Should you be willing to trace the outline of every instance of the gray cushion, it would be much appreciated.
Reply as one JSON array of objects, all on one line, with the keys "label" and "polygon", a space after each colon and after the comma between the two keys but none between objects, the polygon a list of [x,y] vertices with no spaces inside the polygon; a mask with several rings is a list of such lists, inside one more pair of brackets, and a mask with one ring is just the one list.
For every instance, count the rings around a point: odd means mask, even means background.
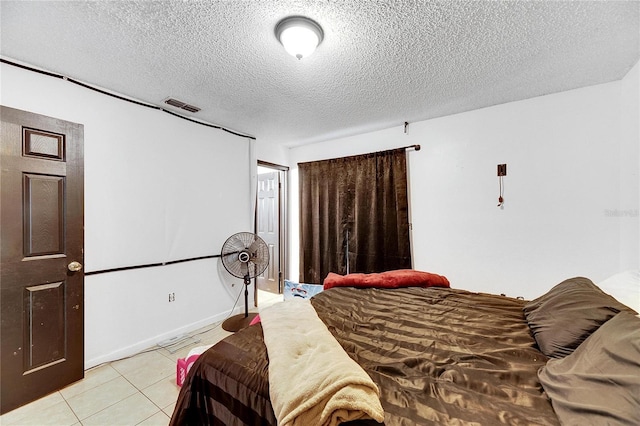
[{"label": "gray cushion", "polygon": [[563,425],[640,425],[640,319],[632,314],[623,312],[610,319],[581,344],[571,355],[561,359],[551,359],[540,369],[538,374],[540,381],[551,400],[554,409]]},{"label": "gray cushion", "polygon": [[592,333],[600,326],[619,312],[624,311],[635,312],[601,290],[587,278],[575,277],[564,281],[554,287],[542,296],[527,303],[523,308],[526,318],[541,351],[549,357],[558,358],[569,355]]}]

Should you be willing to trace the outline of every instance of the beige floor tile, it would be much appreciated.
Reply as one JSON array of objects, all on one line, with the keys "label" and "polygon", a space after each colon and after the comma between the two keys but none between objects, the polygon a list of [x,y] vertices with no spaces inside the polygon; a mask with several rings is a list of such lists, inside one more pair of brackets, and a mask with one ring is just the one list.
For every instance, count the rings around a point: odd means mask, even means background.
[{"label": "beige floor tile", "polygon": [[150,400],[140,393],[136,393],[82,421],[83,426],[110,426],[114,425],[123,426],[136,425],[161,411]]},{"label": "beige floor tile", "polygon": [[113,405],[138,392],[136,388],[123,377],[120,376],[108,382],[102,384],[87,391],[69,398],[67,401],[69,405],[77,415],[81,421],[91,416],[108,407]]},{"label": "beige floor tile", "polygon": [[195,339],[199,342],[180,349],[172,354],[164,349],[157,350],[158,352],[163,354],[176,363],[179,358],[185,358],[192,350],[197,348],[201,349],[206,346],[211,346],[228,336],[234,334],[225,330],[221,327],[221,323],[218,323],[199,329],[190,334]]},{"label": "beige floor tile", "polygon": [[43,409],[33,409],[33,406],[29,409],[27,414],[16,419],[6,418],[3,416],[0,424],[7,426],[14,425],[35,425],[42,426],[46,425],[69,426],[78,423],[79,420],[66,402],[63,400]]},{"label": "beige floor tile", "polygon": [[160,411],[137,425],[140,426],[168,426],[170,419],[164,412]]},{"label": "beige floor tile", "polygon": [[190,334],[197,342],[179,349],[173,353],[163,348],[148,351],[129,358],[96,367],[85,372],[84,379],[48,396],[6,414],[0,417],[0,425],[16,425],[47,424],[80,426],[85,425],[167,425],[175,407],[179,389],[175,382],[177,359],[185,357],[192,349],[196,347],[214,344],[233,333],[225,331],[218,323],[206,326]]},{"label": "beige floor tile", "polygon": [[128,373],[136,370],[145,365],[149,361],[157,357],[158,354],[154,351],[150,351],[137,354],[133,356],[119,360],[114,361],[110,363],[111,367],[112,367],[121,374]]},{"label": "beige floor tile", "polygon": [[211,345],[234,333],[232,333],[225,330],[221,327],[222,322],[207,325],[188,334],[193,339],[194,343],[187,345],[172,352],[166,348],[161,348],[156,351],[171,360],[176,361],[180,358],[185,358],[192,349],[202,346]]},{"label": "beige floor tile", "polygon": [[142,393],[146,395],[151,401],[159,407],[164,407],[176,401],[180,389],[176,384],[174,376],[170,379],[164,379],[142,390]]},{"label": "beige floor tile", "polygon": [[177,362],[178,358],[185,358],[192,349],[202,346],[206,344],[199,335],[195,337],[197,341],[191,344],[178,349],[173,352],[167,349],[163,348],[157,349],[156,352],[164,356],[173,362]]},{"label": "beige floor tile", "polygon": [[170,419],[172,415],[176,405],[177,401],[174,401],[174,402],[163,408],[162,411],[169,416]]},{"label": "beige floor tile", "polygon": [[24,418],[28,418],[48,408],[64,401],[64,399],[59,392],[54,392],[54,393],[11,411],[1,416],[0,417],[0,425],[11,424],[17,424],[16,422]]},{"label": "beige floor tile", "polygon": [[269,306],[275,303],[283,301],[283,294],[277,294],[264,291],[258,289],[258,310],[265,307]]},{"label": "beige floor tile", "polygon": [[176,371],[176,363],[162,355],[152,351],[153,352],[144,353],[131,358],[111,363],[112,367],[118,371],[138,389],[141,390],[166,378],[175,377]]},{"label": "beige floor tile", "polygon": [[60,392],[64,398],[68,400],[70,398],[114,379],[120,376],[120,374],[108,364],[103,365],[86,371],[84,379],[61,390]]},{"label": "beige floor tile", "polygon": [[224,330],[221,326],[215,328],[202,333],[199,336],[201,340],[201,345],[209,345],[214,344],[227,337],[234,333]]}]

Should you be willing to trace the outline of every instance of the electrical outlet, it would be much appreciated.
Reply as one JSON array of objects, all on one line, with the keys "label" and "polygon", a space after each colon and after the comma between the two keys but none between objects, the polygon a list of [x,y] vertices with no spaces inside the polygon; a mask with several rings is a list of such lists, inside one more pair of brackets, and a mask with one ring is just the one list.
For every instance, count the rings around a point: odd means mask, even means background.
[{"label": "electrical outlet", "polygon": [[506,176],[507,174],[507,165],[505,164],[498,164],[497,169],[497,176]]},{"label": "electrical outlet", "polygon": [[174,302],[175,300],[175,293],[169,293],[168,298],[169,302]]}]

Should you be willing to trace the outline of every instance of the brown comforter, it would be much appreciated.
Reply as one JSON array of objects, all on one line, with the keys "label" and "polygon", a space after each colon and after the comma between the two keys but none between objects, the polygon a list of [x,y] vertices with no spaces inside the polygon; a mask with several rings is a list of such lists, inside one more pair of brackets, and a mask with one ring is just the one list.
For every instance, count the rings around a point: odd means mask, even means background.
[{"label": "brown comforter", "polygon": [[[522,311],[523,301],[500,296],[443,288],[364,289],[335,288],[316,295],[311,301],[319,316],[348,354],[363,367],[380,389],[386,425],[505,424],[559,424],[556,416],[539,383],[536,372],[548,360],[537,348]],[[262,336],[262,327],[258,324],[228,337],[204,353],[192,367],[180,393],[172,419],[171,425],[197,424],[242,425],[277,425],[269,399],[267,355]]]}]

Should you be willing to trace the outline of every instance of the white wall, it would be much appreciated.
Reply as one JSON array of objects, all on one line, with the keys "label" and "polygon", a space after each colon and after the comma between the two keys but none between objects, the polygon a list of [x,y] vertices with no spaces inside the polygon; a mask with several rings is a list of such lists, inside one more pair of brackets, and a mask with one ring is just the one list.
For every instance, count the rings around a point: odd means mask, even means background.
[{"label": "white wall", "polygon": [[284,166],[288,165],[289,161],[289,150],[286,148],[280,145],[272,143],[267,143],[260,141],[256,141],[256,154],[258,160],[267,162],[278,165]]},{"label": "white wall", "polygon": [[[638,90],[638,65],[623,80],[411,124],[406,135],[401,127],[290,149],[291,181],[291,279],[298,279],[298,208],[297,163],[417,144],[422,145],[422,151],[408,151],[414,268],[447,275],[453,287],[532,298],[538,296],[563,279],[578,275],[586,276],[598,281],[621,270],[639,268],[638,229]],[[507,163],[503,209],[497,207],[499,189],[496,168],[499,163]],[[630,212],[626,217],[611,211]]]},{"label": "white wall", "polygon": [[624,269],[626,265],[640,263],[638,259],[640,256],[638,246],[640,239],[640,224],[638,207],[640,194],[640,175],[639,171],[640,157],[640,121],[637,117],[640,117],[640,63],[639,61],[621,82],[620,87],[622,101],[620,106],[621,128],[620,173],[620,203],[611,220],[618,220],[620,227],[620,246],[630,248],[621,252],[620,269]]},{"label": "white wall", "polygon": [[[167,262],[217,254],[227,237],[235,232],[252,230],[251,197],[251,175],[255,173],[255,160],[250,140],[215,129],[188,122],[165,113],[106,96],[63,80],[1,64],[1,103],[7,106],[83,124],[85,160],[85,271],[93,272],[123,267]],[[85,277],[85,363],[87,367],[136,352],[161,341],[225,317],[230,312],[242,285],[230,288],[229,284],[243,283],[222,270],[218,258],[126,271],[96,274]],[[175,292],[176,301],[170,303],[167,296]]]}]

